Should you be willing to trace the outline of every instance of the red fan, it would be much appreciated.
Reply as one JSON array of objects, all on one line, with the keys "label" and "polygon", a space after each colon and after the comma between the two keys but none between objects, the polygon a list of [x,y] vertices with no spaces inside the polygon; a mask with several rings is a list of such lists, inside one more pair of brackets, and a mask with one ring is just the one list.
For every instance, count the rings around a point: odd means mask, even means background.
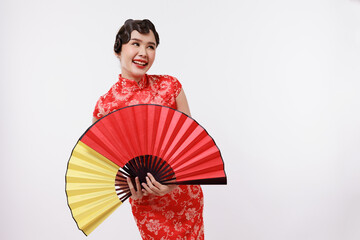
[{"label": "red fan", "polygon": [[[223,161],[219,150],[214,141],[202,127],[194,120],[183,113],[168,107],[157,105],[137,105],[123,108],[111,113],[97,122],[90,128],[85,133],[80,140],[87,145],[116,164],[121,167],[117,176],[119,191],[125,195],[119,199],[123,200],[131,195],[128,189],[125,177],[130,177],[133,179],[138,175],[140,182],[145,182],[145,176],[147,172],[152,173],[157,181],[163,184],[169,183],[170,179],[172,184],[226,184],[226,179]],[[122,189],[122,182],[126,186]]]},{"label": "red fan", "polygon": [[[90,232],[121,203],[117,201],[124,202],[131,194],[125,178],[130,177],[134,183],[135,176],[139,177],[140,182],[145,182],[145,176],[149,171],[157,181],[163,184],[226,184],[226,178],[223,161],[219,150],[214,141],[205,130],[194,120],[183,113],[168,107],[150,104],[144,104],[122,108],[107,115],[96,122],[85,132],[76,145],[70,158],[66,177],[68,201],[74,217],[79,227],[86,234]],[[91,217],[87,216],[96,210],[100,213]],[[115,190],[118,198],[114,200]],[[103,204],[104,199],[109,202]],[[93,223],[95,218],[97,223]]]}]

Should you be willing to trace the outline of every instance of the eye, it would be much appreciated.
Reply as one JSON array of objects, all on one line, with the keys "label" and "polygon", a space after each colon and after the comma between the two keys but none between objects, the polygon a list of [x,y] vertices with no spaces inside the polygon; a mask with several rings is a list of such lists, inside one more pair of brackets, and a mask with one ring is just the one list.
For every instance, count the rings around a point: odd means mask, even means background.
[{"label": "eye", "polygon": [[147,47],[151,49],[153,50],[156,48],[152,45],[151,45]]},{"label": "eye", "polygon": [[140,44],[136,42],[133,42],[132,45],[136,46],[140,46]]}]

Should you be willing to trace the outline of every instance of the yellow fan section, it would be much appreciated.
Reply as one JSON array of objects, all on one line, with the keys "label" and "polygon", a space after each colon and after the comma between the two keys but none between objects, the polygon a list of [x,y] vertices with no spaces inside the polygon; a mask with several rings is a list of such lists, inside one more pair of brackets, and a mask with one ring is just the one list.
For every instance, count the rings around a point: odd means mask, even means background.
[{"label": "yellow fan section", "polygon": [[80,140],[75,147],[69,162],[66,178],[66,190],[68,198],[68,203],[73,216],[78,226],[87,236],[100,224],[118,207],[122,204],[115,191],[115,178],[119,168],[118,166],[83,143]]}]

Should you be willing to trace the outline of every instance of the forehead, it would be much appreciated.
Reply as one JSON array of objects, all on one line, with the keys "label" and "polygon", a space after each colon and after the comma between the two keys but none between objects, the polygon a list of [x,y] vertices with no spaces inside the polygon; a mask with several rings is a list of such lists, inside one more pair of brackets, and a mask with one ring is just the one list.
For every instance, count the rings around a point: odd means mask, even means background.
[{"label": "forehead", "polygon": [[140,40],[144,42],[151,42],[155,43],[156,42],[155,37],[151,29],[149,32],[150,33],[143,34],[139,32],[136,30],[135,30],[131,32],[131,39],[135,38]]}]

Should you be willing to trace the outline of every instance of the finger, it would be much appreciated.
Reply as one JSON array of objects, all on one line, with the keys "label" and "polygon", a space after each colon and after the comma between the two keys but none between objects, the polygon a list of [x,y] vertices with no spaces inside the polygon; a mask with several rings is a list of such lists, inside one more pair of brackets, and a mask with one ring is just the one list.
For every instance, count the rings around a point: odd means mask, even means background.
[{"label": "finger", "polygon": [[155,192],[151,189],[150,188],[147,184],[143,183],[142,184],[142,185],[148,193],[156,195],[160,195],[159,194]]},{"label": "finger", "polygon": [[137,191],[141,193],[142,191],[141,192],[141,187],[140,182],[138,177],[135,178],[135,179]]},{"label": "finger", "polygon": [[137,198],[139,199],[143,197],[142,188],[141,190],[140,182],[138,177],[136,177],[135,180],[137,191],[136,189]]},{"label": "finger", "polygon": [[150,177],[146,177],[147,184],[150,189],[158,195],[161,195],[162,194],[160,189],[159,189],[155,186],[153,184],[149,178]]},{"label": "finger", "polygon": [[157,181],[156,180],[151,173],[147,173],[147,174],[151,181],[153,185],[159,189],[161,189],[161,187],[164,186]]},{"label": "finger", "polygon": [[144,189],[142,189],[143,196],[147,196],[149,193]]},{"label": "finger", "polygon": [[127,182],[131,193],[134,197],[136,193],[134,187],[130,178],[127,178]]}]

